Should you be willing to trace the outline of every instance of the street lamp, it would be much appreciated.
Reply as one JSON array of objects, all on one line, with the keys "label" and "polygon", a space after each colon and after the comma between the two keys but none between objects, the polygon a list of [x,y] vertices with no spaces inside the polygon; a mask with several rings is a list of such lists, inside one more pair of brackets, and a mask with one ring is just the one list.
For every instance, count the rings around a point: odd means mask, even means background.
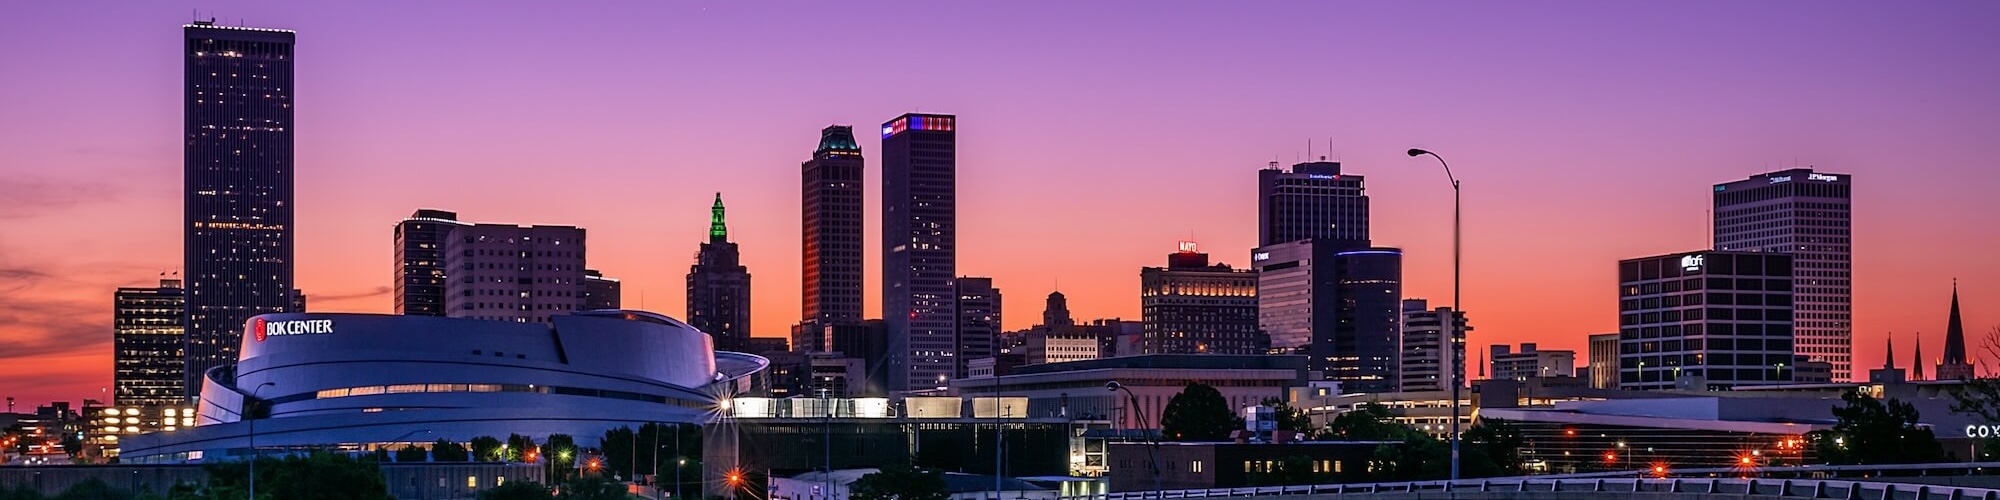
[{"label": "street lamp", "polygon": [[254,407],[261,389],[270,386],[276,386],[275,382],[264,382],[253,389],[250,399],[246,401],[246,406],[251,407],[250,414],[239,415],[246,419],[248,428],[247,435],[248,443],[252,453],[248,469],[249,473],[248,499],[255,500],[255,469],[256,461],[260,455],[254,441],[255,432],[254,425]]},{"label": "street lamp", "polygon": [[[1422,149],[1411,148],[1406,153],[1412,157],[1428,155],[1438,160],[1443,167],[1453,190],[1454,198],[1453,243],[1453,307],[1455,315],[1463,315],[1463,307],[1460,299],[1461,289],[1461,200],[1460,185],[1449,169],[1448,163],[1438,154]],[[1460,396],[1463,374],[1462,345],[1454,344],[1456,348],[1452,357],[1451,402],[1452,414],[1450,479],[1454,481],[1460,479],[1460,451],[1459,420],[1461,412]],[[1462,327],[1455,318],[1449,318],[1453,331],[1453,342],[1458,342],[1462,337]]]},{"label": "street lamp", "polygon": [[[1163,489],[1162,470],[1159,458],[1159,436],[1147,433],[1152,468],[1155,481],[1155,498],[1161,498]],[[1128,396],[1135,413],[1141,423],[1145,423],[1143,408],[1134,393],[1117,381],[1111,381],[1106,384],[1106,389],[1114,393],[1122,391]]]}]

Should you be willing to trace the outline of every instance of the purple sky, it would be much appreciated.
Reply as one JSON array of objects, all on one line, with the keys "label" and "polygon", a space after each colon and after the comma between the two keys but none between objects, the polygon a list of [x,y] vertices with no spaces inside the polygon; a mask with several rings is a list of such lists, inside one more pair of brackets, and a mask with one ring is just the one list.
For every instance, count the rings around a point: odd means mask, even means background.
[{"label": "purple sky", "polygon": [[[1705,247],[1709,185],[1795,165],[1856,175],[1857,367],[1879,366],[1883,336],[1923,331],[1930,355],[1938,354],[1950,278],[1961,277],[1974,336],[2000,321],[1987,305],[2000,295],[1993,144],[2000,138],[2000,2],[1810,2],[1204,3],[1131,2],[685,3],[34,3],[14,6],[0,44],[0,216],[0,359],[0,389],[27,402],[89,397],[108,383],[110,291],[179,267],[181,28],[196,7],[224,22],[298,29],[299,278],[318,310],[389,311],[392,223],[417,207],[452,209],[475,221],[576,224],[590,228],[591,265],[626,280],[626,305],[682,315],[683,275],[704,232],[711,193],[722,190],[756,284],[754,331],[777,336],[798,318],[798,167],[827,123],[872,126],[908,110],[960,115],[961,274],[994,276],[1007,295],[1007,328],[1029,326],[1058,278],[1076,316],[1138,318],[1138,266],[1159,264],[1189,234],[1222,261],[1243,265],[1255,236],[1254,169],[1304,158],[1308,142],[1370,180],[1377,244],[1406,248],[1408,296],[1448,298],[1450,192],[1435,164],[1402,156],[1413,145],[1444,153],[1465,183],[1467,293],[1476,344],[1529,341],[1581,350],[1585,333],[1615,330],[1615,260]],[[862,134],[869,165],[869,312],[877,311],[878,140]]]}]

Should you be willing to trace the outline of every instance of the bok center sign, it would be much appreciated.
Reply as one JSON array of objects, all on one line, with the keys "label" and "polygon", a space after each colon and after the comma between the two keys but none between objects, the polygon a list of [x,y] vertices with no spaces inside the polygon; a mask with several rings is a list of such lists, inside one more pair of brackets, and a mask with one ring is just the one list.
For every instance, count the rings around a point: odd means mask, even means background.
[{"label": "bok center sign", "polygon": [[329,334],[334,333],[334,321],[329,319],[268,321],[262,318],[254,318],[251,325],[252,334],[258,342],[262,342],[271,336],[306,335]]}]

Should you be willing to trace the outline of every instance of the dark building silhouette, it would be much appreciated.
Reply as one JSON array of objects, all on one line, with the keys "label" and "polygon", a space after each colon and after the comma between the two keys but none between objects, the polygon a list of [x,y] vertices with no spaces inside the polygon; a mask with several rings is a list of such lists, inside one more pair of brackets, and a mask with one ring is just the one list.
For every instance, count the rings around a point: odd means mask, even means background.
[{"label": "dark building silhouette", "polygon": [[394,313],[407,315],[446,316],[446,293],[448,271],[445,267],[444,249],[447,238],[453,229],[467,224],[458,221],[454,212],[428,209],[420,209],[398,223],[394,229],[397,270],[396,276]]},{"label": "dark building silhouette", "polygon": [[255,315],[286,312],[294,306],[294,250],[293,73],[295,32],[286,30],[221,26],[206,21],[184,25],[184,190],[184,260],[187,319],[184,378],[191,397],[198,396],[204,371],[236,363],[245,320]]},{"label": "dark building silhouette", "polygon": [[977,358],[992,357],[998,353],[998,338],[1001,332],[1003,305],[1001,290],[993,286],[992,277],[958,277],[955,283],[957,288],[958,342],[959,351],[955,357],[959,366],[954,377],[961,378],[966,377],[969,361]]},{"label": "dark building silhouette", "polygon": [[1975,367],[1969,362],[1965,341],[1956,281],[1954,282],[1942,361],[1937,367],[1936,374],[1937,380],[1969,380],[1975,377]]},{"label": "dark building silhouette", "polygon": [[1257,275],[1254,271],[1234,269],[1222,263],[1210,264],[1208,254],[1199,252],[1193,242],[1182,242],[1179,251],[1168,256],[1168,266],[1141,268],[1141,297],[1143,332],[1135,349],[1121,345],[1116,354],[1262,354],[1269,344],[1257,325]]},{"label": "dark building silhouette", "polygon": [[891,391],[904,391],[942,387],[957,370],[956,299],[956,198],[955,194],[956,132],[955,116],[911,113],[896,118],[882,125],[883,205],[883,317],[887,331]]},{"label": "dark building silhouette", "polygon": [[1819,173],[1809,169],[1792,169],[1755,175],[1743,180],[1713,186],[1713,241],[1716,250],[1784,253],[1794,256],[1797,310],[1795,354],[1834,364],[1834,381],[1850,381],[1852,370],[1851,175]]},{"label": "dark building silhouette", "polygon": [[447,317],[519,322],[551,323],[553,317],[583,308],[586,294],[587,230],[576,226],[495,224],[482,223],[454,226],[447,235],[443,249],[446,274],[445,301]]},{"label": "dark building silhouette", "polygon": [[1260,247],[1253,251],[1259,326],[1269,337],[1271,353],[1305,355],[1313,379],[1341,381],[1344,392],[1387,392],[1396,390],[1400,373],[1402,320],[1401,251],[1393,248],[1371,248],[1363,242],[1319,238],[1294,241]]},{"label": "dark building silhouette", "polygon": [[728,351],[741,351],[749,348],[751,308],[751,277],[745,266],[741,265],[737,244],[727,241],[727,229],[724,220],[724,207],[719,192],[713,204],[709,241],[702,243],[694,264],[687,277],[687,324],[712,336],[717,350]]},{"label": "dark building silhouette", "polygon": [[586,269],[584,273],[584,293],[583,310],[622,309],[622,286],[620,280],[605,276],[598,270]]},{"label": "dark building silhouette", "polygon": [[1259,247],[1312,238],[1324,238],[1365,242],[1369,240],[1369,200],[1365,192],[1364,179],[1361,175],[1342,175],[1339,162],[1320,161],[1294,164],[1290,172],[1278,169],[1276,161],[1259,172]]},{"label": "dark building silhouette", "polygon": [[[863,254],[864,212],[864,158],[849,126],[834,125],[822,129],[820,141],[811,158],[802,164],[802,249],[803,257],[801,330],[805,332],[824,331],[816,326],[862,321],[864,258]],[[806,351],[822,342],[809,342],[794,347]]]},{"label": "dark building silhouette", "polygon": [[1050,327],[1065,326],[1075,326],[1075,322],[1067,305],[1066,296],[1059,291],[1053,291],[1046,297],[1042,325]]},{"label": "dark building silhouette", "polygon": [[114,294],[114,351],[113,404],[121,407],[130,406],[183,405],[189,402],[184,369],[186,360],[183,351],[185,343],[185,296],[180,279],[161,278],[158,287],[120,287]]},{"label": "dark building silhouette", "polygon": [[1619,389],[1642,390],[1682,389],[1693,390],[1725,389],[1740,385],[1761,385],[1793,381],[1797,373],[1793,342],[1793,258],[1783,253],[1700,251],[1623,260],[1619,262]]}]

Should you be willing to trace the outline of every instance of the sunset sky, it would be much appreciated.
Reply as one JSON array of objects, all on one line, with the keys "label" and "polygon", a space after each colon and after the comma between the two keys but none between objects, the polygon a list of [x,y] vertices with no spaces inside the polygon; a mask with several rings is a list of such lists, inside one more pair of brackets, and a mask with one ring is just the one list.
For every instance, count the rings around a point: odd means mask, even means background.
[{"label": "sunset sky", "polygon": [[[1323,154],[1368,179],[1376,244],[1406,249],[1405,295],[1449,301],[1451,190],[1435,162],[1402,154],[1418,146],[1444,154],[1465,186],[1465,292],[1474,345],[1527,342],[1583,351],[1585,334],[1616,330],[1616,260],[1706,247],[1710,185],[1795,166],[1855,175],[1855,362],[1858,373],[1880,365],[1884,337],[1894,331],[1906,367],[1911,335],[1922,332],[1926,356],[1939,355],[1952,278],[1958,278],[1974,343],[2000,321],[2000,265],[1994,262],[2000,210],[2000,3],[1990,2],[1129,2],[677,2],[501,3],[33,2],[10,6],[0,42],[0,238],[0,396],[15,396],[25,411],[48,401],[96,398],[110,382],[111,298],[114,287],[144,285],[181,266],[181,26],[192,16],[297,30],[297,277],[316,311],[391,311],[392,225],[418,207],[452,210],[471,221],[583,225],[589,230],[589,265],[624,280],[626,306],[683,316],[686,273],[705,231],[712,194],[724,193],[732,235],[754,277],[754,332],[780,337],[800,315],[799,169],[828,123],[867,129],[906,111],[958,114],[959,273],[993,277],[1004,293],[1008,330],[1038,322],[1042,298],[1059,284],[1077,318],[1139,318],[1139,273],[1191,238],[1220,261],[1245,266],[1256,235],[1255,170]],[[879,315],[880,140],[860,134],[868,165],[868,314]]]}]

